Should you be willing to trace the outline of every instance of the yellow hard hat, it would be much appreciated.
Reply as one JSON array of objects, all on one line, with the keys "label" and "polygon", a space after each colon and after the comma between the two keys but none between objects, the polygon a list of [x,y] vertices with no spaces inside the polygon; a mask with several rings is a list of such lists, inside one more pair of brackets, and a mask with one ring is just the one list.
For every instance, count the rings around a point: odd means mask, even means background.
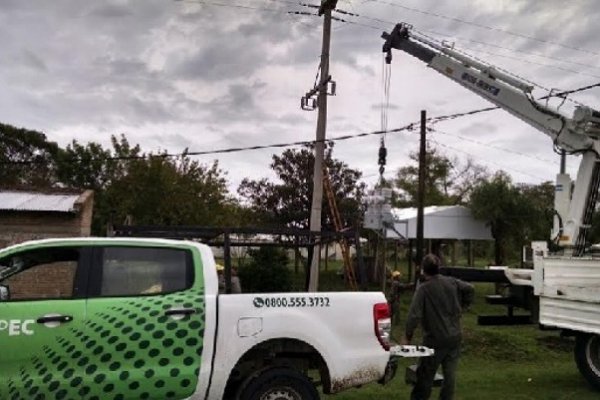
[{"label": "yellow hard hat", "polygon": [[216,263],[215,266],[216,266],[216,270],[219,272],[224,270],[224,266],[220,264]]},{"label": "yellow hard hat", "polygon": [[393,271],[391,275],[392,277],[393,278],[398,277],[402,275],[400,271]]}]

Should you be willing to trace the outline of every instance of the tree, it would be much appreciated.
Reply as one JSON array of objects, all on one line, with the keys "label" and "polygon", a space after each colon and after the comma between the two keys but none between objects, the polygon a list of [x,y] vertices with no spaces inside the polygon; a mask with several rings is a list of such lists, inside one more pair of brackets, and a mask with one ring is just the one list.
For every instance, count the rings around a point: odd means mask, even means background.
[{"label": "tree", "polygon": [[202,165],[185,157],[176,161],[158,155],[130,162],[125,176],[115,181],[107,188],[105,209],[100,211],[109,212],[114,221],[122,221],[128,216],[132,217],[134,222],[141,225],[223,225],[228,223],[226,205],[229,201],[226,181],[216,161],[211,165]]},{"label": "tree", "polygon": [[508,175],[501,170],[489,180],[485,180],[472,190],[470,201],[470,207],[475,218],[488,221],[495,243],[495,265],[504,265],[508,249],[519,250],[525,244],[525,240],[529,239],[543,227],[543,213],[547,200],[536,197],[536,193],[548,191],[547,183],[537,188],[529,187],[525,190],[514,185]]},{"label": "tree", "polygon": [[287,266],[289,262],[286,252],[282,249],[271,247],[260,247],[259,249],[253,250],[248,250],[251,260],[249,264],[239,269],[238,274],[239,275],[243,291],[251,293],[261,293],[286,292],[291,290],[292,286],[292,281],[291,272]]},{"label": "tree", "polygon": [[100,235],[108,222],[119,224],[129,217],[137,224],[158,225],[227,225],[233,223],[233,217],[239,214],[237,204],[229,194],[224,172],[220,169],[216,161],[209,165],[201,164],[185,155],[175,159],[164,154],[143,153],[139,145],[132,146],[124,135],[111,138],[112,149],[105,149],[100,144],[91,142],[83,146],[74,140],[62,154],[58,162],[58,173],[64,185],[73,188],[86,188],[95,190],[95,205],[93,225],[93,232]]},{"label": "tree", "polygon": [[131,146],[125,136],[122,135],[118,137],[111,136],[112,149],[103,148],[101,144],[94,142],[88,142],[85,146],[74,140],[57,156],[57,172],[60,182],[67,187],[92,189],[96,191],[103,191],[112,183],[125,176],[130,160],[142,156],[140,145]]},{"label": "tree", "polygon": [[528,242],[534,240],[549,240],[553,225],[555,185],[553,182],[548,181],[537,185],[519,185],[519,189],[522,194],[530,204],[530,208],[529,212],[525,217],[525,223],[522,240],[524,242]]},{"label": "tree", "polygon": [[[312,179],[314,160],[314,155],[310,146],[299,149],[287,149],[280,155],[273,155],[273,160],[270,166],[278,177],[279,182],[272,182],[266,179],[253,180],[249,178],[245,178],[238,188],[238,192],[256,213],[260,222],[304,229],[308,230],[312,197]],[[332,157],[333,145],[329,145],[326,151],[325,160],[338,208],[345,226],[355,225],[362,215],[361,203],[365,188],[364,183],[358,183],[361,173],[357,170],[352,169],[345,163]],[[324,195],[322,222],[325,229],[333,229],[328,207]]]},{"label": "tree", "polygon": [[[436,205],[452,205],[466,202],[470,193],[475,185],[487,176],[486,170],[469,159],[462,166],[457,159],[452,160],[442,154],[434,147],[428,146],[426,152],[426,162],[424,202],[425,206]],[[419,175],[419,152],[414,152],[409,155],[414,164],[399,169],[392,185],[397,189],[393,202],[395,207],[413,207],[417,205],[417,199]]]},{"label": "tree", "polygon": [[35,131],[0,123],[0,186],[6,188],[49,188],[56,184],[55,166],[54,159],[61,150],[55,142],[48,141],[45,134]]}]

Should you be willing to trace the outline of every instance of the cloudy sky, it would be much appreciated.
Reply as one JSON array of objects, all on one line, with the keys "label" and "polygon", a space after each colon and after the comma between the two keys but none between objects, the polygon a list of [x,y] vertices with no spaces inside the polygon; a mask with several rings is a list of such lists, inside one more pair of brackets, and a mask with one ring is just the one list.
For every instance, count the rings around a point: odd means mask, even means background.
[{"label": "cloudy sky", "polygon": [[[319,62],[322,18],[288,13],[315,11],[292,0],[214,0],[202,1],[146,0],[0,0],[0,122],[45,132],[50,139],[65,145],[72,140],[108,143],[111,135],[123,133],[146,151],[206,151],[226,148],[308,140],[314,139],[317,113],[300,110],[300,97],[313,86]],[[348,22],[333,22],[330,70],[337,85],[337,96],[329,98],[328,137],[381,130],[382,78],[381,32],[391,30],[396,22],[407,22],[426,35],[453,42],[459,48],[539,84],[542,88],[572,89],[600,82],[598,37],[600,10],[594,0],[339,0],[338,9],[358,15],[334,14]],[[492,172],[502,168],[518,182],[538,183],[554,179],[560,160],[553,152],[550,139],[501,110],[439,123],[430,138],[446,156],[472,159]],[[387,128],[393,129],[418,120],[421,108],[435,116],[467,111],[489,106],[485,101],[403,53],[395,52],[392,64]],[[217,156],[233,190],[244,176],[271,177],[268,166],[273,150],[261,150]],[[368,184],[377,180],[377,151],[380,137],[372,136],[337,143],[334,155],[362,171]],[[418,134],[392,133],[385,136],[388,149],[387,178],[408,162],[408,154],[417,149]],[[572,95],[572,99],[600,109],[600,88]],[[575,172],[578,158],[568,158],[569,172]],[[201,162],[211,162],[216,156],[199,156]],[[547,94],[541,89],[535,89],[537,97]],[[313,5],[318,0],[302,0]]]}]

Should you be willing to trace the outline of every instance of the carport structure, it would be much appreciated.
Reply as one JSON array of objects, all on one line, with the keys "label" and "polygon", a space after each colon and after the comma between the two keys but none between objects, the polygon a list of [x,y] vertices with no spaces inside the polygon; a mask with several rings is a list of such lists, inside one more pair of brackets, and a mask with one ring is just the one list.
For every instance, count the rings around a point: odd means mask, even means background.
[{"label": "carport structure", "polygon": [[[440,245],[445,242],[452,245],[451,258],[451,264],[456,265],[456,244],[460,241],[466,241],[468,249],[468,265],[473,266],[472,241],[489,241],[493,240],[491,232],[485,221],[478,220],[474,218],[470,209],[463,206],[455,206],[430,206],[424,208],[424,238],[427,242],[427,251],[442,255]],[[401,239],[400,235],[408,241],[410,255],[416,242],[417,222],[417,208],[395,208],[391,210],[394,217],[394,229],[386,230],[386,239]],[[409,258],[409,275],[412,276],[412,264]]]}]

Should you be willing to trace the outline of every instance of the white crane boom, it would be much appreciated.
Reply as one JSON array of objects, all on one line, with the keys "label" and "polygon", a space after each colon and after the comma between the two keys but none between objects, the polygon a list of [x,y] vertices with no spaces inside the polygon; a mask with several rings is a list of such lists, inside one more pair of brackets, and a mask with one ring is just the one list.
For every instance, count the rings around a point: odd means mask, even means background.
[{"label": "white crane boom", "polygon": [[600,152],[600,113],[586,106],[577,106],[571,116],[564,115],[561,111],[535,99],[531,95],[533,85],[516,76],[499,70],[493,66],[456,50],[453,46],[435,42],[413,32],[410,25],[401,23],[395,26],[391,33],[382,33],[385,40],[383,51],[387,54],[386,61],[391,63],[391,49],[401,50],[424,62],[430,67],[549,136],[556,147],[563,149],[569,154],[581,154],[582,156],[573,193],[571,195],[571,178],[566,174],[558,174],[556,188],[554,205],[556,213],[552,237],[559,245],[581,255],[585,246],[585,235],[591,224],[591,218],[595,207],[600,181],[600,167],[598,156]]}]

